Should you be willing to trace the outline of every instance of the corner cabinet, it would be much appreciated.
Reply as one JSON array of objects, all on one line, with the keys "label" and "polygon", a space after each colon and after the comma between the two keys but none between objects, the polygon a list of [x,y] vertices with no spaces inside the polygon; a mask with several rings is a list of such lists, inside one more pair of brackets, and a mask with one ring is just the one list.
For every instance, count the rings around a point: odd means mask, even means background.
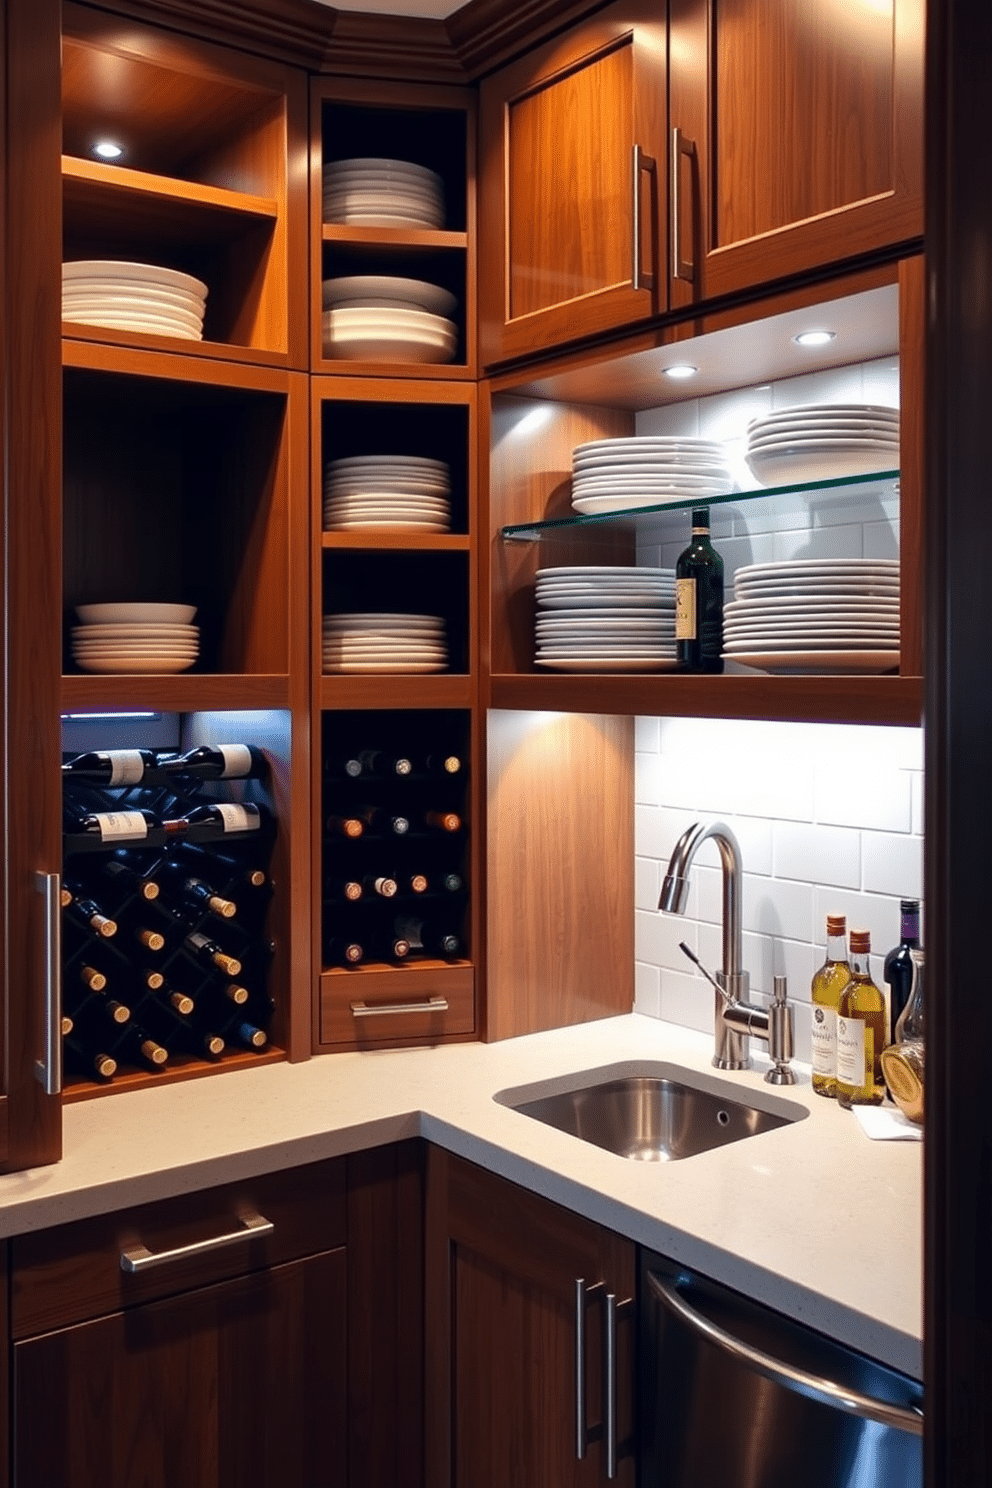
[{"label": "corner cabinet", "polygon": [[431,1321],[426,1354],[427,1414],[426,1478],[433,1488],[533,1488],[544,1483],[563,1488],[598,1488],[610,1481],[633,1488],[635,1247],[630,1242],[539,1197],[439,1149],[431,1148],[428,1156],[426,1306]]}]

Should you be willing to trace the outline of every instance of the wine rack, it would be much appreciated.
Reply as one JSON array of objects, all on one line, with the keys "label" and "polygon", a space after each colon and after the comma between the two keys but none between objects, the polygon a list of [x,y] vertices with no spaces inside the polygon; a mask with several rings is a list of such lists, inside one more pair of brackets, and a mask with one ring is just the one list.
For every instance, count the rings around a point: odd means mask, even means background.
[{"label": "wine rack", "polygon": [[[271,1052],[268,1032],[274,1011],[269,966],[278,949],[268,935],[274,825],[265,801],[228,802],[227,819],[248,830],[225,830],[225,821],[187,819],[220,799],[214,785],[151,766],[138,784],[111,789],[64,778],[63,959],[63,1021],[67,1076],[98,1084],[131,1079],[135,1072],[160,1078]],[[104,832],[80,829],[85,818],[104,824]],[[261,796],[259,781],[238,784],[242,788]]]}]

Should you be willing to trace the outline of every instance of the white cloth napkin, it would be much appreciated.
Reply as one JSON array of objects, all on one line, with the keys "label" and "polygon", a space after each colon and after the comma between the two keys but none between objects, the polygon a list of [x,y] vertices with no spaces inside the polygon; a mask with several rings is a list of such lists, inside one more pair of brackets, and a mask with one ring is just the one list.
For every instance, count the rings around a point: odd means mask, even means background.
[{"label": "white cloth napkin", "polygon": [[923,1140],[923,1127],[910,1121],[897,1107],[884,1106],[854,1106],[853,1110],[863,1132],[872,1140],[888,1140],[919,1141]]}]

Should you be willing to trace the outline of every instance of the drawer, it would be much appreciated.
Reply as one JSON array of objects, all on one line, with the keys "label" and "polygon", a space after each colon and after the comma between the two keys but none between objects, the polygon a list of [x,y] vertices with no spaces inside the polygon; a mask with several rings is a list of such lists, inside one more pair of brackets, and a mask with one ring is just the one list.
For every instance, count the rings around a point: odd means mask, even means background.
[{"label": "drawer", "polygon": [[[343,1245],[346,1239],[345,1159],[341,1158],[269,1174],[15,1238],[11,1243],[13,1337],[21,1338]],[[216,1248],[168,1259],[131,1273],[122,1269],[121,1252],[141,1246],[156,1254],[226,1237],[236,1237]],[[258,1215],[272,1223],[271,1231],[253,1236],[244,1226],[245,1219]]]},{"label": "drawer", "polygon": [[365,967],[323,973],[320,980],[320,1044],[354,1047],[432,1043],[448,1035],[469,1035],[475,1031],[474,968],[468,964],[453,964],[437,961],[385,968]]}]

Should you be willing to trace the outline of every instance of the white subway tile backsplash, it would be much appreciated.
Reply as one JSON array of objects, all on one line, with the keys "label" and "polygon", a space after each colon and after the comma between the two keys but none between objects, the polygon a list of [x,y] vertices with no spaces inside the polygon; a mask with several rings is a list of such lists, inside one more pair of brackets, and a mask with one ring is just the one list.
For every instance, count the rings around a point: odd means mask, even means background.
[{"label": "white subway tile backsplash", "polygon": [[634,876],[634,900],[636,909],[656,910],[660,888],[660,864],[656,858],[636,857]]},{"label": "white subway tile backsplash", "polygon": [[905,836],[868,832],[863,833],[863,877],[862,888],[868,892],[918,898],[922,895],[923,873],[922,838],[911,838],[908,843]]},{"label": "white subway tile backsplash", "polygon": [[662,1018],[660,988],[660,973],[657,967],[635,961],[634,975],[635,995],[634,1007],[637,1012],[658,1018]]},{"label": "white subway tile backsplash", "polygon": [[861,769],[823,764],[815,771],[815,818],[818,823],[840,825],[885,831],[909,832],[912,824],[912,803],[910,777],[907,771],[865,767]]},{"label": "white subway tile backsplash", "polygon": [[911,831],[915,834],[922,836],[924,832],[924,781],[922,772],[914,772],[911,776],[911,796],[912,800],[911,823]]},{"label": "white subway tile backsplash", "polygon": [[665,1020],[702,1032],[712,1032],[714,1021],[714,1003],[715,993],[700,975],[672,971],[662,974],[660,988],[660,1016]]},{"label": "white subway tile backsplash", "polygon": [[775,822],[774,827],[774,870],[776,877],[853,888],[861,888],[861,835],[852,829],[813,826],[791,822]]},{"label": "white subway tile backsplash", "polygon": [[661,721],[655,717],[637,717],[635,721],[635,750],[650,753],[657,753],[660,749],[660,737]]},{"label": "white subway tile backsplash", "polygon": [[682,916],[661,913],[655,906],[651,911],[635,911],[635,934],[637,941],[637,958],[650,964],[678,971],[688,971],[691,965],[678,945],[683,940],[698,954],[703,954],[698,950],[697,923]]},{"label": "white subway tile backsplash", "polygon": [[846,915],[848,930],[868,930],[871,935],[873,958],[885,955],[890,948],[898,943],[900,926],[899,897],[862,893],[818,886],[815,891],[814,917],[818,932],[818,945],[825,948],[825,923],[827,915]]},{"label": "white subway tile backsplash", "polygon": [[810,942],[814,932],[813,908],[814,902],[814,885],[780,879],[762,878],[745,873],[743,889],[743,929],[778,939],[785,938]]}]

